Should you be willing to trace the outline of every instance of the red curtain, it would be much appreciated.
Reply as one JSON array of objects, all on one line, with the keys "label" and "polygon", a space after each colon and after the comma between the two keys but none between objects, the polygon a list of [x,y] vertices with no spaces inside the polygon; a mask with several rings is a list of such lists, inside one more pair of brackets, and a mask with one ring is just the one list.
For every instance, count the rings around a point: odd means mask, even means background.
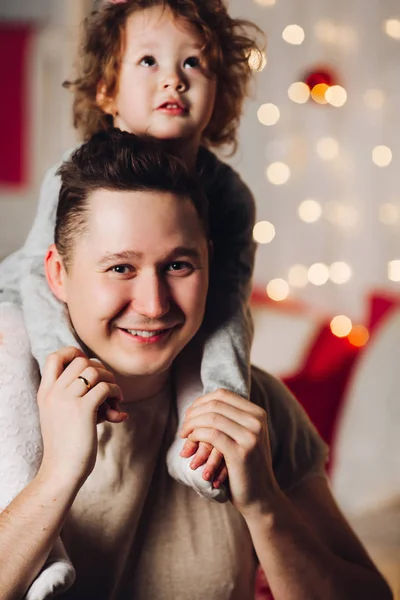
[{"label": "red curtain", "polygon": [[0,185],[15,186],[21,186],[27,183],[28,177],[28,147],[29,140],[28,105],[29,99],[28,92],[29,42],[31,35],[31,29],[28,25],[16,23],[9,23],[1,22],[0,27]]}]

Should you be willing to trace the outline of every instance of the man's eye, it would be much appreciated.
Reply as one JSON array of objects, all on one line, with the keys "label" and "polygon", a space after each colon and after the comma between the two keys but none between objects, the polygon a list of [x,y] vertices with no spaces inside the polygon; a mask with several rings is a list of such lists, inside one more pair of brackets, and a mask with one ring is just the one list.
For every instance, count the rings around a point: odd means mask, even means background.
[{"label": "man's eye", "polygon": [[194,269],[193,265],[187,262],[183,261],[176,261],[171,263],[170,263],[167,268],[168,272],[182,273],[180,272],[185,273],[192,272]]},{"label": "man's eye", "polygon": [[198,68],[201,66],[199,57],[193,56],[192,57],[188,57],[184,62],[184,66],[186,67],[193,68]]},{"label": "man's eye", "polygon": [[152,56],[144,56],[140,62],[140,65],[148,67],[154,66],[156,63],[156,61],[154,57]]},{"label": "man's eye", "polygon": [[126,274],[132,272],[132,267],[131,267],[128,265],[118,265],[111,267],[110,271],[115,273],[122,274]]}]

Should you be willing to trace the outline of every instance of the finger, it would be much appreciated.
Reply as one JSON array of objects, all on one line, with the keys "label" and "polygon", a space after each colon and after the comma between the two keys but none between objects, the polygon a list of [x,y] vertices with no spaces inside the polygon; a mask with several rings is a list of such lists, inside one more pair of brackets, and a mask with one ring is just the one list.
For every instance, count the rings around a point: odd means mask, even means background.
[{"label": "finger", "polygon": [[111,383],[100,381],[97,385],[92,388],[89,392],[82,397],[82,406],[90,406],[92,409],[97,411],[102,404],[108,399],[116,399],[119,403],[122,398],[122,393],[118,385]]},{"label": "finger", "polygon": [[73,361],[68,364],[58,378],[57,382],[57,386],[61,388],[65,388],[71,385],[85,369],[89,367],[90,362],[88,358],[84,356],[77,356]]},{"label": "finger", "polygon": [[225,463],[222,463],[219,469],[215,475],[214,476],[213,486],[214,488],[218,488],[225,482],[228,477],[228,471],[226,466]]},{"label": "finger", "polygon": [[259,432],[262,422],[266,420],[266,413],[261,408],[258,415],[248,411],[246,405],[245,410],[231,405],[221,400],[214,398],[206,403],[197,405],[197,406],[187,411],[183,425],[180,431],[181,437],[187,437],[189,423],[191,423],[193,419],[197,419],[208,413],[224,416],[237,423],[245,427],[255,433]]},{"label": "finger", "polygon": [[186,440],[184,445],[181,451],[180,452],[180,456],[185,457],[183,458],[188,458],[193,455],[196,451],[198,447],[198,443],[191,442],[188,440]]},{"label": "finger", "polygon": [[200,466],[206,463],[207,460],[212,452],[213,448],[211,445],[202,442],[198,445],[198,449],[193,459],[190,464],[190,467],[194,470]]},{"label": "finger", "polygon": [[119,400],[112,398],[108,398],[106,402],[101,406],[105,406],[105,416],[106,420],[112,423],[119,423],[124,421],[128,419],[129,417],[128,413],[120,410]]},{"label": "finger", "polygon": [[184,437],[188,438],[192,441],[210,441],[208,440],[194,440],[191,435],[193,431],[202,428],[209,428],[227,435],[233,439],[239,444],[247,444],[250,435],[254,435],[253,432],[248,429],[243,425],[223,415],[214,413],[206,413],[190,419],[189,419],[182,429]]},{"label": "finger", "polygon": [[46,394],[49,389],[60,376],[63,372],[68,364],[78,357],[84,357],[83,353],[80,349],[70,346],[51,354],[47,357],[43,371],[40,388],[42,392]]},{"label": "finger", "polygon": [[203,478],[208,481],[212,479],[216,474],[221,464],[224,459],[222,454],[215,448],[213,448],[205,466],[203,473]]},{"label": "finger", "polygon": [[[95,367],[89,365],[75,378],[69,386],[72,392],[79,396],[83,396],[98,383],[102,381],[113,383],[115,382],[115,377],[111,372],[102,367]],[[87,380],[89,385],[85,384]]]},{"label": "finger", "polygon": [[213,428],[202,427],[194,430],[189,437],[190,441],[201,442],[208,442],[224,456],[225,462],[228,462],[230,457],[232,457],[237,447],[236,441],[224,433]]},{"label": "finger", "polygon": [[260,415],[263,410],[262,408],[239,395],[225,389],[219,389],[214,392],[209,393],[199,397],[198,397],[187,411],[188,415],[197,407],[206,404],[211,401],[218,400],[235,408],[243,410],[255,415]]}]

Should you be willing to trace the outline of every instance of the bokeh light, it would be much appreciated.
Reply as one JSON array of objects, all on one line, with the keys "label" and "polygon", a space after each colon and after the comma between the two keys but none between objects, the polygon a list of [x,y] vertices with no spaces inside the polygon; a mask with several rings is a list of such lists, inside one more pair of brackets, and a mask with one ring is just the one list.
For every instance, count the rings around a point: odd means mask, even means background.
[{"label": "bokeh light", "polygon": [[352,275],[352,271],[350,266],[346,262],[340,261],[336,261],[330,266],[329,273],[331,281],[336,284],[342,284],[347,283],[350,279]]},{"label": "bokeh light", "polygon": [[352,322],[350,318],[344,315],[338,315],[333,318],[330,324],[331,332],[336,336],[340,338],[348,336],[352,329]]},{"label": "bokeh light", "polygon": [[308,85],[303,82],[300,81],[292,83],[288,89],[288,95],[291,100],[296,103],[300,104],[304,104],[309,100],[310,96],[310,89]]},{"label": "bokeh light", "polygon": [[283,185],[289,180],[290,176],[290,171],[289,166],[282,162],[274,162],[267,167],[266,174],[267,177],[270,182],[275,185]]},{"label": "bokeh light", "polygon": [[283,30],[282,35],[283,40],[290,44],[294,45],[298,45],[302,44],[305,38],[305,34],[303,28],[296,24],[289,25]]},{"label": "bokeh light", "polygon": [[381,109],[385,101],[385,95],[381,90],[377,89],[370,89],[365,92],[363,96],[364,101],[367,107],[373,110],[377,110]]},{"label": "bokeh light", "polygon": [[316,286],[320,286],[326,284],[329,279],[329,270],[328,266],[323,263],[315,263],[309,267],[308,272],[308,276],[309,282]]},{"label": "bokeh light", "polygon": [[255,50],[251,50],[248,60],[248,63],[251,70],[256,72],[260,72],[264,69],[267,64],[267,58],[265,52],[260,52]]},{"label": "bokeh light", "polygon": [[356,325],[352,327],[352,328],[348,336],[348,339],[351,344],[356,347],[362,347],[368,342],[369,338],[369,331],[365,326],[361,325]]},{"label": "bokeh light", "polygon": [[393,157],[391,149],[388,146],[382,145],[374,147],[372,154],[372,159],[375,164],[380,167],[387,167],[391,162]]},{"label": "bokeh light", "polygon": [[307,286],[309,282],[308,279],[308,269],[305,265],[297,264],[291,267],[288,272],[288,282],[292,287],[299,288],[303,288]]},{"label": "bokeh light", "polygon": [[319,220],[322,214],[322,208],[319,202],[313,199],[306,199],[299,205],[298,210],[298,215],[301,220],[307,223],[313,223]]},{"label": "bokeh light", "polygon": [[330,89],[328,85],[324,83],[322,83],[315,85],[311,90],[311,96],[314,101],[319,104],[327,104],[326,95],[327,90]]},{"label": "bokeh light", "polygon": [[394,282],[399,282],[400,280],[400,262],[399,258],[394,260],[388,262],[388,279]]},{"label": "bokeh light", "polygon": [[253,237],[256,242],[263,244],[269,243],[274,239],[275,235],[275,228],[273,224],[268,221],[261,221],[256,223],[253,229]]},{"label": "bokeh light", "polygon": [[320,139],[317,143],[316,150],[318,155],[324,160],[332,160],[338,156],[339,152],[339,143],[334,138],[330,137],[325,137]]},{"label": "bokeh light", "polygon": [[330,43],[334,43],[338,38],[338,29],[334,22],[327,19],[321,20],[316,23],[315,28],[315,33],[317,38],[321,41]]},{"label": "bokeh light", "polygon": [[278,278],[270,281],[266,288],[267,293],[270,298],[275,301],[281,301],[286,299],[290,293],[290,289],[288,283],[282,279]]},{"label": "bokeh light", "polygon": [[338,85],[333,85],[326,90],[325,97],[326,101],[331,105],[335,107],[342,107],[346,103],[347,99],[347,92],[342,86]]},{"label": "bokeh light", "polygon": [[276,4],[276,0],[255,0],[256,3],[261,5],[264,6],[270,7],[275,5]]},{"label": "bokeh light", "polygon": [[389,19],[384,22],[384,30],[387,35],[395,39],[400,40],[400,20],[396,19]]},{"label": "bokeh light", "polygon": [[270,103],[265,103],[267,104],[262,104],[259,108],[257,112],[257,116],[260,123],[266,126],[270,126],[275,125],[278,121],[280,117],[280,112],[278,107],[274,104]]},{"label": "bokeh light", "polygon": [[399,221],[399,208],[395,204],[391,203],[382,203],[379,208],[379,219],[383,224],[388,225],[393,225]]}]

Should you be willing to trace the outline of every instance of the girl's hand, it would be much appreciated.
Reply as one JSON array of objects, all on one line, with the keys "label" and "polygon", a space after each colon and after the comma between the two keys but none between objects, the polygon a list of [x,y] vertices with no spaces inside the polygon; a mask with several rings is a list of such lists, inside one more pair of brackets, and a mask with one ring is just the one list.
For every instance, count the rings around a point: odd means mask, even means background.
[{"label": "girl's hand", "polygon": [[186,441],[180,453],[181,456],[186,458],[193,456],[190,467],[194,470],[206,463],[203,473],[203,478],[208,481],[212,481],[212,486],[215,488],[219,488],[222,483],[227,479],[228,474],[224,459],[221,453],[208,443],[202,442],[198,443],[187,440]]},{"label": "girl's hand", "polygon": [[187,412],[180,434],[191,442],[201,442],[210,444],[224,457],[229,478],[232,503],[244,517],[267,511],[269,506],[280,492],[273,473],[266,414],[264,410],[232,392],[222,389],[198,398]]},{"label": "girl's hand", "polygon": [[77,348],[67,347],[50,355],[46,361],[38,394],[38,402],[43,442],[43,458],[40,472],[53,477],[63,478],[81,486],[94,467],[97,453],[97,423],[106,419],[114,423],[123,422],[129,416],[119,411],[119,402],[121,398],[120,388],[115,384],[113,374],[98,361],[90,360]]}]

